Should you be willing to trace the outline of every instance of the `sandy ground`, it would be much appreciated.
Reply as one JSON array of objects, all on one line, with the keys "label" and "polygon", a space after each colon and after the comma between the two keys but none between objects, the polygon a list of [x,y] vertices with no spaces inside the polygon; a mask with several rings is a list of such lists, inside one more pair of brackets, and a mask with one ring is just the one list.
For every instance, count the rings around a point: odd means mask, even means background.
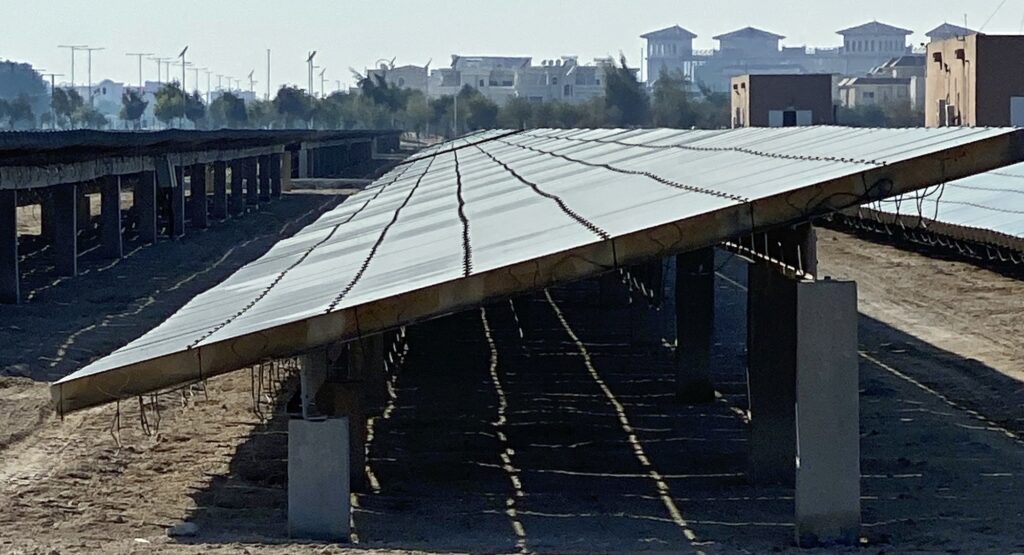
[{"label": "sandy ground", "polygon": [[[144,332],[193,295],[218,281],[338,198],[322,195],[294,195],[247,220],[140,251],[119,265],[52,286],[33,304],[0,310],[0,370],[27,377],[0,377],[0,553],[167,553],[510,552],[654,552],[757,553],[791,550],[793,492],[784,488],[753,488],[745,483],[744,263],[723,255],[718,288],[715,379],[722,398],[712,406],[684,407],[672,397],[671,347],[663,342],[637,346],[639,322],[656,320],[664,337],[671,337],[671,309],[595,307],[596,284],[584,283],[408,329],[408,356],[392,375],[392,397],[375,426],[369,450],[370,488],[355,495],[354,545],[295,544],[286,537],[286,421],[280,406],[294,386],[287,378],[275,389],[260,373],[244,371],[208,381],[206,389],[161,396],[159,415],[147,410],[148,435],[135,402],[85,411],[60,422],[47,412],[45,381]],[[866,553],[1007,553],[1024,550],[1024,463],[1021,331],[1024,284],[963,264],[939,261],[822,230],[821,265],[828,274],[860,281],[863,532]],[[168,538],[167,528],[185,520],[199,525],[197,537]],[[162,260],[187,261],[168,269]]]}]

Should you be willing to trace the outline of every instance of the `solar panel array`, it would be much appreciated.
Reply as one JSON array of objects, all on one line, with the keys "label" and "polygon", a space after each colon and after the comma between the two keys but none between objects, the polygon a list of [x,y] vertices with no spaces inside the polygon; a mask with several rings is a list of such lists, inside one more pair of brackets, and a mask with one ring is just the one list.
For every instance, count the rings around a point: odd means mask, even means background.
[{"label": "solar panel array", "polygon": [[[864,172],[1009,135],[1014,130],[961,128],[884,130],[818,127],[716,131],[668,130],[578,130],[490,131],[431,147],[400,166],[209,291],[198,296],[156,328],[122,348],[54,384],[54,394],[61,407],[75,408],[229,371],[291,349],[297,353],[329,339],[348,339],[373,307],[408,294],[450,287],[431,302],[434,315],[465,305],[461,297],[485,299],[487,281],[467,281],[464,290],[449,288],[464,279],[496,272],[589,245],[610,243],[629,234],[740,207],[754,221],[757,202]],[[401,325],[413,319],[398,306],[387,324]],[[526,276],[513,286],[525,291],[538,286]],[[727,239],[708,231],[710,244]],[[88,381],[110,371],[102,385]]]},{"label": "solar panel array", "polygon": [[[870,207],[892,216],[910,216],[909,222],[913,223],[915,217],[923,227],[934,227],[933,222],[942,223],[942,233],[955,235],[960,238],[994,243],[1024,251],[1024,163],[951,182],[904,198],[886,200]],[[978,232],[991,232],[997,235],[991,235]]]}]

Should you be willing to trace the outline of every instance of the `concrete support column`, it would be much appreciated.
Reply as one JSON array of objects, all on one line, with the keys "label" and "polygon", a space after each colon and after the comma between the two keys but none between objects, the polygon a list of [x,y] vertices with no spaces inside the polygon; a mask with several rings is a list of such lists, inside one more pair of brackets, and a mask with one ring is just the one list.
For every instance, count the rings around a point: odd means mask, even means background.
[{"label": "concrete support column", "polygon": [[227,176],[227,162],[219,161],[213,164],[213,173],[214,189],[212,207],[213,218],[221,220],[226,219],[228,215]]},{"label": "concrete support column", "polygon": [[246,200],[246,204],[251,206],[258,205],[258,162],[257,158],[252,158],[245,161]]},{"label": "concrete support column", "polygon": [[298,178],[303,179],[310,177],[309,156],[309,150],[305,148],[301,148],[297,153],[298,165]]},{"label": "concrete support column", "polygon": [[133,206],[137,219],[137,229],[140,239],[145,243],[152,244],[157,242],[158,233],[157,186],[156,172],[146,171],[140,173],[134,189]]},{"label": "concrete support column", "polygon": [[258,171],[259,195],[258,199],[260,203],[265,203],[271,201],[271,159],[270,155],[261,155],[258,159],[259,170]]},{"label": "concrete support column", "polygon": [[194,164],[190,170],[190,193],[191,223],[194,228],[204,229],[208,227],[208,213],[209,209],[208,204],[206,178],[206,164]]},{"label": "concrete support column", "polygon": [[282,194],[282,155],[279,153],[269,155],[270,171],[270,197],[274,199],[279,199]]},{"label": "concrete support column", "polygon": [[86,191],[86,187],[79,185],[78,189],[79,195],[76,200],[77,202],[77,229],[81,231],[88,229],[91,224],[92,213],[91,212],[91,201]]},{"label": "concrete support column", "polygon": [[835,544],[858,545],[860,520],[859,384],[858,380],[857,291],[855,282],[826,281],[800,282],[797,286],[796,419],[796,541],[803,547]]},{"label": "concrete support column", "polygon": [[292,153],[288,151],[285,151],[282,156],[282,160],[281,173],[282,171],[281,188],[282,191],[291,191],[292,189],[293,159]]},{"label": "concrete support column", "polygon": [[349,419],[344,417],[320,420],[290,419],[288,434],[288,530],[291,537],[304,539],[348,542],[350,532],[350,470]]},{"label": "concrete support column", "polygon": [[747,343],[748,347],[748,398],[751,421],[749,446],[749,461],[748,476],[752,483],[761,485],[776,484],[790,485],[794,483],[796,432],[795,424],[796,338],[796,281],[792,280],[765,264],[755,263],[748,267]]},{"label": "concrete support column", "polygon": [[681,401],[688,403],[705,403],[714,401],[715,395],[710,376],[710,356],[714,323],[714,295],[715,291],[714,248],[707,248],[678,255],[676,261],[676,281],[675,285],[677,345],[676,354],[677,395]]},{"label": "concrete support column", "polygon": [[100,186],[101,202],[101,253],[105,258],[120,259],[123,255],[122,214],[121,191],[121,176],[108,176],[103,178]]},{"label": "concrete support column", "polygon": [[179,166],[174,168],[174,178],[170,192],[170,209],[171,219],[169,227],[170,231],[169,235],[173,238],[182,237],[185,233],[185,209],[184,167]]},{"label": "concrete support column", "polygon": [[244,213],[245,199],[244,192],[245,160],[233,160],[230,164],[231,179],[230,180],[230,193],[229,208],[231,216],[236,216]]},{"label": "concrete support column", "polygon": [[78,253],[77,244],[79,207],[80,197],[77,184],[64,184],[53,188],[53,194],[56,216],[54,224],[54,238],[55,264],[57,273],[62,276],[72,276],[77,275],[77,261]]},{"label": "concrete support column", "polygon": [[17,215],[17,191],[12,189],[1,189],[0,194],[0,303],[9,304],[17,304],[20,300],[20,281]]}]

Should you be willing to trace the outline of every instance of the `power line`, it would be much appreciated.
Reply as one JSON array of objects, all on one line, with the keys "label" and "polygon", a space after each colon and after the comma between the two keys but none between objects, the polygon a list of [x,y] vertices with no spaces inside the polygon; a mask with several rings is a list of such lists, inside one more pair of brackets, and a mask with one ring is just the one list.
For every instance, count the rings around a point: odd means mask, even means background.
[{"label": "power line", "polygon": [[979,32],[983,31],[985,28],[997,14],[1004,6],[1008,0],[1002,0],[993,12],[979,29]]}]

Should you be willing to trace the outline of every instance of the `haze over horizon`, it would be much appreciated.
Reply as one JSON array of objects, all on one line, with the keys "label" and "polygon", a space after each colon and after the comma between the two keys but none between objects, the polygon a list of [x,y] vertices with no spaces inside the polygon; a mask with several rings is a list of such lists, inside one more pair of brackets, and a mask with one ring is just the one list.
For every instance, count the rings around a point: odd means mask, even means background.
[{"label": "haze over horizon", "polygon": [[[354,84],[349,67],[362,71],[382,60],[395,59],[397,65],[431,63],[431,67],[448,66],[451,55],[528,55],[538,60],[576,54],[585,63],[596,57],[626,55],[632,65],[638,65],[643,33],[678,24],[699,35],[694,47],[702,49],[715,46],[712,36],[751,25],[787,36],[783,45],[836,46],[842,41],[834,31],[874,20],[914,30],[912,45],[925,41],[924,33],[945,21],[974,28],[991,33],[1020,33],[1024,27],[1024,0],[975,0],[969,8],[952,0],[903,2],[864,0],[855,6],[812,0],[728,0],[716,2],[714,9],[694,9],[699,3],[677,0],[648,0],[627,3],[608,0],[563,0],[556,4],[540,0],[496,1],[442,0],[430,3],[410,0],[347,1],[307,0],[298,5],[268,0],[219,0],[215,3],[194,0],[181,0],[172,6],[151,1],[104,0],[102,4],[70,0],[39,0],[5,13],[5,33],[0,42],[0,58],[26,62],[70,78],[70,54],[58,44],[85,44],[106,49],[93,54],[93,81],[109,78],[135,85],[138,80],[138,63],[125,52],[150,52],[163,57],[173,57],[189,44],[188,60],[217,74],[231,75],[248,88],[247,74],[254,69],[259,96],[266,92],[266,49],[273,50],[272,90],[284,84],[307,84],[307,52],[317,50],[316,65],[326,67],[327,89]],[[80,52],[76,65],[76,81],[83,85],[86,79],[86,56]],[[156,62],[143,61],[143,79],[156,81]],[[188,88],[194,88],[192,71],[187,76]],[[200,87],[205,89],[206,77],[200,74]]]}]

